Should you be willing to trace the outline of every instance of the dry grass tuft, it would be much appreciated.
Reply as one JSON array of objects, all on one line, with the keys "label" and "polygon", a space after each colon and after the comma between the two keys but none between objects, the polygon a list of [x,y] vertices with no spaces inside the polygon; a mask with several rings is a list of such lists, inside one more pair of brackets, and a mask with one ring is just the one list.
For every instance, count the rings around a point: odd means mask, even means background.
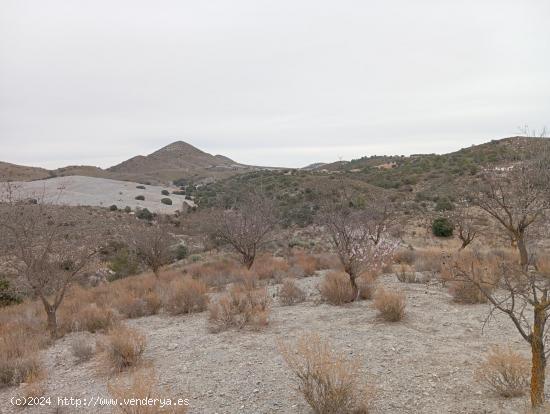
[{"label": "dry grass tuft", "polygon": [[42,368],[38,358],[38,351],[44,344],[44,338],[27,330],[27,325],[19,321],[15,320],[0,326],[0,387],[20,384],[30,377],[38,377],[42,372]]},{"label": "dry grass tuft", "polygon": [[[188,412],[189,401],[183,398],[175,398],[166,390],[160,388],[157,384],[157,377],[154,371],[147,370],[133,371],[129,380],[125,381],[120,378],[108,383],[107,387],[112,398],[121,401],[132,399],[147,402],[145,401],[150,399],[157,400],[154,404],[150,404],[148,400],[147,404],[121,405],[117,405],[114,412],[124,414],[184,414]],[[161,406],[159,400],[166,400],[169,398],[176,404]]]},{"label": "dry grass tuft", "polygon": [[419,272],[427,272],[440,273],[442,269],[442,264],[444,260],[445,254],[441,249],[433,248],[417,249],[416,251],[414,265],[415,270]]},{"label": "dry grass tuft", "polygon": [[[499,276],[499,263],[497,257],[493,255],[485,256],[477,255],[472,253],[462,252],[462,253],[450,259],[449,263],[442,273],[442,277],[445,283],[449,284],[449,293],[453,296],[453,300],[458,303],[471,304],[485,303],[488,301],[486,297],[479,288],[478,283],[482,288],[488,292],[492,292],[495,288],[498,282]],[[466,272],[471,280],[463,276],[463,272]]]},{"label": "dry grass tuft", "polygon": [[207,263],[196,263],[190,265],[184,270],[195,279],[201,280],[208,286],[221,288],[230,283],[238,281],[246,270],[240,263],[232,259],[222,259]]},{"label": "dry grass tuft", "polygon": [[388,322],[394,322],[399,321],[404,317],[406,304],[406,298],[402,293],[390,291],[381,287],[377,289],[374,299],[374,306],[378,311],[381,317]]},{"label": "dry grass tuft", "polygon": [[313,256],[306,253],[300,250],[295,250],[290,260],[292,265],[297,268],[301,270],[301,273],[305,276],[312,276],[318,269],[318,263],[317,259]]},{"label": "dry grass tuft", "polygon": [[344,270],[338,255],[334,254],[324,253],[326,254],[319,254],[315,256],[317,261],[317,268],[320,270],[326,269],[330,269],[342,271]]},{"label": "dry grass tuft", "polygon": [[217,332],[233,328],[241,329],[247,327],[256,330],[268,325],[269,308],[270,300],[266,288],[249,288],[241,284],[232,285],[228,292],[222,295],[217,302],[212,303],[209,308],[209,315],[210,331]]},{"label": "dry grass tuft", "polygon": [[281,287],[279,288],[278,293],[280,303],[285,306],[293,305],[304,301],[306,296],[304,291],[297,286],[295,280],[291,279],[285,279]]},{"label": "dry grass tuft", "polygon": [[150,274],[134,276],[112,282],[112,288],[108,295],[112,307],[118,310],[120,314],[127,318],[135,318],[157,314],[161,308],[161,300],[158,292],[159,282],[157,278]]},{"label": "dry grass tuft", "polygon": [[90,342],[90,340],[86,338],[81,337],[74,340],[71,344],[71,350],[73,355],[77,360],[78,362],[82,362],[87,361],[91,359],[95,352],[95,348],[94,344]]},{"label": "dry grass tuft", "polygon": [[522,396],[528,391],[530,383],[530,361],[510,348],[504,348],[494,347],[490,351],[486,359],[478,368],[475,373],[476,380],[498,394],[506,398]]},{"label": "dry grass tuft", "polygon": [[104,331],[110,328],[117,320],[116,316],[112,309],[105,307],[101,307],[94,303],[84,305],[70,315],[66,315],[67,311],[63,312],[66,316],[64,316],[62,329],[66,331],[86,331],[91,332]]},{"label": "dry grass tuft", "polygon": [[264,254],[256,258],[253,265],[251,270],[257,275],[260,280],[270,279],[281,280],[286,275],[290,268],[289,264],[285,258]]},{"label": "dry grass tuft", "polygon": [[186,277],[172,280],[169,285],[164,294],[163,300],[166,311],[173,315],[184,314],[196,312],[202,312],[207,309],[209,298],[207,294],[208,288],[206,284],[200,280],[196,280],[188,276]]},{"label": "dry grass tuft", "polygon": [[351,284],[349,276],[345,272],[332,271],[327,273],[319,287],[320,293],[324,300],[333,305],[340,305],[354,301],[356,294]]},{"label": "dry grass tuft", "polygon": [[146,340],[144,335],[138,331],[121,325],[119,325],[112,328],[109,332],[107,337],[107,341],[104,347],[105,356],[110,367],[116,372],[120,372],[127,368],[137,365],[140,361],[146,345]]},{"label": "dry grass tuft", "polygon": [[46,376],[44,371],[32,371],[26,376],[24,380],[20,385],[18,392],[20,398],[22,398],[24,403],[23,406],[29,406],[33,399],[41,397],[45,395],[46,389],[44,381]]},{"label": "dry grass tuft", "polygon": [[377,275],[370,273],[363,273],[358,277],[356,281],[359,291],[359,298],[366,300],[372,299],[376,290],[377,284]]},{"label": "dry grass tuft", "polygon": [[394,258],[394,263],[399,264],[413,265],[415,263],[416,259],[416,251],[411,248],[401,248],[403,249],[399,249],[394,253],[393,260]]},{"label": "dry grass tuft", "polygon": [[331,344],[314,334],[301,337],[295,345],[289,345],[281,342],[279,345],[280,351],[285,361],[297,378],[298,389],[315,414],[343,414],[347,413],[366,414],[368,410],[369,394],[368,389],[361,379],[360,365],[357,359],[348,359],[345,354],[333,350]]},{"label": "dry grass tuft", "polygon": [[415,283],[416,281],[416,271],[414,267],[415,266],[408,265],[404,263],[400,263],[398,267],[396,274],[398,280],[403,283]]}]

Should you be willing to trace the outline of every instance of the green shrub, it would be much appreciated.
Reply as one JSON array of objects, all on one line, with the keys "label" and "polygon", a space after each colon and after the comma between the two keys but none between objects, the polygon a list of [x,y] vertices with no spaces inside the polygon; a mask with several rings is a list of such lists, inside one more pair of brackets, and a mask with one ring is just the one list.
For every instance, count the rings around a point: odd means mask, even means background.
[{"label": "green shrub", "polygon": [[0,307],[7,306],[19,303],[23,301],[16,293],[11,290],[9,281],[0,277]]},{"label": "green shrub", "polygon": [[134,198],[137,200],[143,200],[141,201],[145,200],[145,199],[144,195],[139,195]]},{"label": "green shrub", "polygon": [[172,200],[169,198],[162,198],[161,200],[161,204],[162,203],[166,205],[172,205]]},{"label": "green shrub", "polygon": [[139,185],[135,187],[138,189],[146,189],[146,187],[142,185]]},{"label": "green shrub", "polygon": [[110,281],[126,277],[137,273],[139,269],[137,257],[126,249],[127,248],[122,248],[114,255],[108,264],[109,269],[115,273],[113,276],[109,277]]},{"label": "green shrub", "polygon": [[180,195],[185,196],[186,194],[186,192],[182,190],[175,190],[177,191],[173,191],[172,194],[176,195]]},{"label": "green shrub", "polygon": [[154,216],[147,208],[142,208],[144,209],[139,209],[136,213],[136,217],[140,219],[151,221],[152,220]]},{"label": "green shrub", "polygon": [[452,223],[445,217],[441,217],[434,220],[432,224],[432,232],[434,236],[441,237],[448,237],[452,236],[454,227]]},{"label": "green shrub", "polygon": [[127,206],[124,208],[124,212],[129,213],[132,211],[131,207]]},{"label": "green shrub", "polygon": [[181,260],[186,258],[188,256],[189,252],[187,246],[186,246],[183,244],[179,244],[176,249],[175,252],[175,256],[177,260]]},{"label": "green shrub", "polygon": [[161,192],[162,195],[168,195],[170,194],[168,190],[163,189]]},{"label": "green shrub", "polygon": [[112,204],[109,208],[110,211],[117,211],[118,209],[118,207],[117,206],[113,204],[113,206]]}]

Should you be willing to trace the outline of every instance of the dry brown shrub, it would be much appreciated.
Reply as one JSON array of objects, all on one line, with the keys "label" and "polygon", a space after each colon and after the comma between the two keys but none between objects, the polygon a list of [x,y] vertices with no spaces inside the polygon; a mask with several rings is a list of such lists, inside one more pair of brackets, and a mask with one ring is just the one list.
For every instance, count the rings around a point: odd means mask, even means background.
[{"label": "dry brown shrub", "polygon": [[236,284],[241,286],[248,290],[252,290],[259,287],[260,282],[259,278],[257,274],[249,270],[243,268],[241,272],[236,275]]},{"label": "dry brown shrub", "polygon": [[105,354],[107,363],[115,372],[119,372],[129,367],[137,365],[140,361],[146,345],[146,339],[144,335],[137,330],[126,327],[122,325],[119,325],[114,327],[109,331],[106,342],[103,346],[103,350]]},{"label": "dry brown shrub", "polygon": [[317,259],[313,256],[302,251],[298,250],[294,252],[291,258],[291,264],[301,270],[304,276],[312,276],[318,268],[318,264]]},{"label": "dry brown shrub", "polygon": [[[157,376],[153,370],[140,370],[132,372],[131,377],[127,380],[118,378],[108,383],[107,387],[110,394],[116,400],[121,401],[133,399],[146,402],[146,404],[142,404],[126,405],[122,404],[116,405],[115,412],[123,414],[184,414],[188,412],[188,400],[176,398],[166,390],[159,387],[157,383]],[[181,402],[182,404],[176,404],[161,406],[159,400],[165,400],[169,398],[173,402]],[[153,404],[149,404],[149,399],[158,400]]]},{"label": "dry brown shrub", "polygon": [[394,252],[394,257],[393,255],[394,263],[399,264],[413,265],[415,263],[416,257],[416,251],[411,248],[402,248]]},{"label": "dry brown shrub", "polygon": [[253,265],[251,269],[258,277],[260,280],[269,279],[273,279],[280,280],[286,275],[290,268],[290,266],[286,259],[281,257],[276,257],[271,255],[263,254],[256,258]]},{"label": "dry brown shrub", "polygon": [[399,267],[398,268],[396,274],[398,280],[403,283],[415,283],[416,281],[416,272],[414,267],[410,265],[404,264],[406,263],[402,263],[397,266]]},{"label": "dry brown shrub", "polygon": [[130,291],[125,295],[120,295],[116,303],[116,307],[121,314],[128,318],[136,318],[158,314],[162,304],[159,294],[156,292],[149,292],[140,297]]},{"label": "dry brown shrub", "polygon": [[458,303],[469,304],[482,304],[488,301],[486,297],[473,282],[467,281],[453,281],[450,286],[449,289],[450,294],[453,296],[453,300]]},{"label": "dry brown shrub", "polygon": [[18,384],[33,376],[37,376],[42,373],[42,368],[38,358],[38,351],[44,344],[45,337],[28,331],[26,325],[20,321],[14,320],[1,325],[0,328],[0,387]]},{"label": "dry brown shrub", "polygon": [[207,309],[209,298],[207,294],[208,288],[205,283],[187,276],[187,277],[172,280],[165,291],[163,297],[163,301],[166,311],[173,315],[184,314],[196,312],[202,312]]},{"label": "dry brown shrub", "polygon": [[158,292],[159,288],[159,279],[149,273],[144,275],[134,276],[118,280],[110,284],[112,285],[108,295],[110,299],[111,306],[119,311],[121,315],[127,318],[135,318],[157,314],[161,307],[162,303]]},{"label": "dry brown shrub", "polygon": [[399,321],[404,317],[406,304],[406,298],[402,293],[398,292],[390,291],[380,287],[376,292],[373,305],[378,311],[381,317],[388,322],[394,322]]},{"label": "dry brown shrub", "polygon": [[358,293],[360,299],[368,300],[373,298],[377,285],[377,280],[378,276],[374,273],[364,272],[357,278],[356,282],[359,290]]},{"label": "dry brown shrub", "polygon": [[91,332],[104,331],[110,328],[117,320],[116,316],[112,309],[98,306],[94,303],[88,303],[90,304],[85,304],[72,314],[66,315],[67,311],[65,308],[61,314],[63,315],[62,330],[66,332],[71,331],[87,331]]},{"label": "dry brown shrub", "polygon": [[368,388],[361,379],[361,368],[358,359],[350,359],[342,352],[334,351],[330,343],[314,334],[302,336],[294,346],[280,342],[279,349],[286,363],[297,378],[297,388],[311,408],[315,414],[346,414],[350,413],[363,414],[368,413],[368,405],[371,394]]},{"label": "dry brown shrub", "polygon": [[209,286],[214,287],[222,287],[230,283],[237,282],[245,270],[245,268],[239,263],[232,259],[223,259],[205,263],[198,263],[190,265],[184,270],[191,275],[195,279],[201,280]]},{"label": "dry brown shrub", "polygon": [[493,248],[488,252],[487,256],[492,257],[498,260],[498,261],[513,264],[518,264],[518,257],[517,250],[512,248],[504,248],[500,247],[498,248]]},{"label": "dry brown shrub", "polygon": [[440,273],[442,269],[442,265],[444,261],[445,253],[441,249],[433,248],[422,249],[416,250],[416,256],[414,262],[414,266],[415,270],[419,272],[423,272],[427,271],[435,273]]},{"label": "dry brown shrub", "polygon": [[[450,263],[442,273],[442,277],[449,286],[449,293],[453,296],[453,300],[458,303],[471,304],[485,303],[488,301],[486,297],[479,288],[477,284],[481,286],[488,292],[492,292],[495,288],[498,282],[498,267],[499,265],[497,257],[491,255],[487,256],[477,255],[472,253],[462,252],[462,253],[450,259]],[[468,271],[468,275],[474,281],[461,277],[461,270]]]},{"label": "dry brown shrub", "polygon": [[513,350],[509,347],[493,347],[488,354],[485,361],[478,367],[475,373],[475,379],[488,388],[500,395],[508,398],[522,396],[528,391],[530,383],[530,364],[529,360]]},{"label": "dry brown shrub", "polygon": [[291,279],[285,279],[281,287],[279,288],[278,293],[280,303],[285,306],[293,305],[304,301],[306,296],[304,291],[297,286],[295,280]]},{"label": "dry brown shrub", "polygon": [[223,294],[217,301],[212,303],[209,308],[209,315],[210,331],[217,332],[232,328],[241,329],[245,327],[249,327],[256,330],[266,326],[268,322],[270,300],[266,288],[251,289],[239,284],[230,287],[227,293]]},{"label": "dry brown shrub", "polygon": [[323,299],[333,305],[340,305],[354,301],[356,294],[351,284],[349,276],[345,272],[331,271],[326,274],[319,287],[319,290]]},{"label": "dry brown shrub", "polygon": [[38,398],[44,396],[46,392],[46,388],[44,380],[46,379],[46,375],[45,371],[41,370],[37,370],[28,373],[24,380],[20,385],[18,392],[18,396],[23,399],[23,406],[29,406],[33,399]]},{"label": "dry brown shrub", "polygon": [[89,338],[80,337],[75,339],[71,344],[71,350],[73,355],[78,362],[82,362],[87,361],[91,359],[95,352],[95,345],[91,342]]},{"label": "dry brown shrub", "polygon": [[317,267],[319,270],[328,269],[338,270],[343,271],[343,267],[340,260],[336,254],[330,254],[326,253],[324,254],[320,254],[315,256],[317,263]]}]

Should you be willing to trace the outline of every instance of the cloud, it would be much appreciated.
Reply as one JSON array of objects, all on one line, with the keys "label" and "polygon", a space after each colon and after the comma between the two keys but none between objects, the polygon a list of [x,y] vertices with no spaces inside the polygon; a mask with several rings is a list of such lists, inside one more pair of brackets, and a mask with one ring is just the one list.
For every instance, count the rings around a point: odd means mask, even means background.
[{"label": "cloud", "polygon": [[179,138],[200,148],[254,164],[299,166],[318,161],[317,156],[329,161],[341,156],[351,158],[377,153],[445,151],[517,133],[517,125],[527,123],[537,128],[550,124],[550,28],[545,19],[550,13],[550,3],[536,0],[432,1],[281,1],[246,0],[197,2],[169,0],[72,1],[4,0],[0,6],[0,160],[56,167],[65,164],[97,164],[105,167],[136,154],[146,154]]}]

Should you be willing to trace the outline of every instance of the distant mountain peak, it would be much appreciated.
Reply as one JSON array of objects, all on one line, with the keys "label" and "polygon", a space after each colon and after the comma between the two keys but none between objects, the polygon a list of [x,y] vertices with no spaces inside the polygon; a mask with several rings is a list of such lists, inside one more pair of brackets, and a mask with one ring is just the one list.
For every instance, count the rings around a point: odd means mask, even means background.
[{"label": "distant mountain peak", "polygon": [[207,169],[215,167],[228,167],[236,163],[232,160],[226,157],[215,156],[205,152],[182,140],[177,140],[146,156],[140,156],[134,157],[110,168],[109,171],[113,172],[134,174],[153,173],[160,171],[174,170],[189,173],[195,171]]},{"label": "distant mountain peak", "polygon": [[182,150],[185,151],[189,150],[196,151],[203,153],[201,150],[186,142],[181,140],[177,140],[163,147],[157,151],[155,152],[164,151],[178,151]]}]

